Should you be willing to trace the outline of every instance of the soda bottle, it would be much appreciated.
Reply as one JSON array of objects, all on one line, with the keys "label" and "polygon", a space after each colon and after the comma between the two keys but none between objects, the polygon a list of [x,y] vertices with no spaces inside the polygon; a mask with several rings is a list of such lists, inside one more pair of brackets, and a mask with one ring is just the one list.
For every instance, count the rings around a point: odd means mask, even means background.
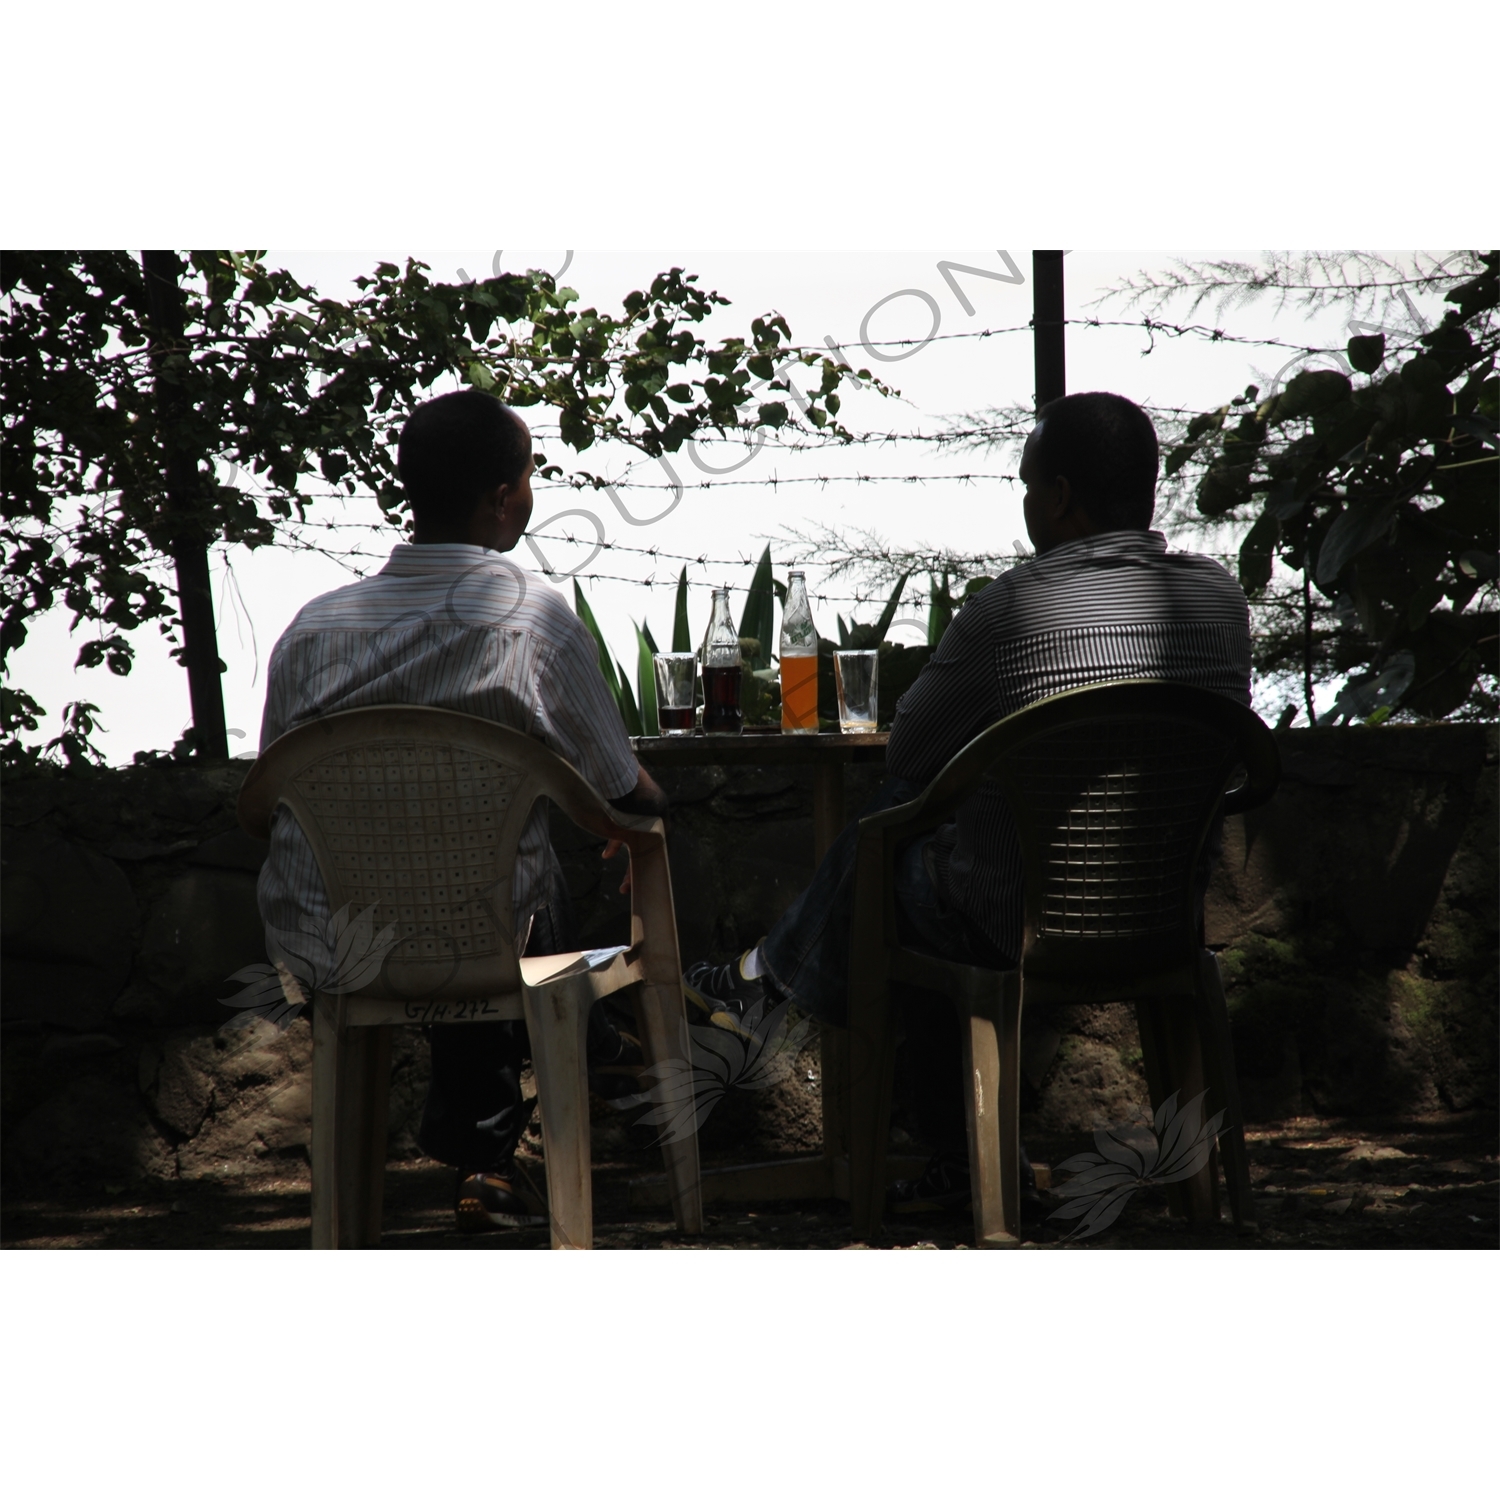
[{"label": "soda bottle", "polygon": [[792,571],[782,617],[779,646],[783,733],[816,733],[818,728],[818,640],[810,609],[803,571]]},{"label": "soda bottle", "polygon": [[741,703],[741,655],[738,634],[730,613],[729,591],[727,587],[714,590],[712,616],[703,649],[704,732],[739,734],[743,723]]}]

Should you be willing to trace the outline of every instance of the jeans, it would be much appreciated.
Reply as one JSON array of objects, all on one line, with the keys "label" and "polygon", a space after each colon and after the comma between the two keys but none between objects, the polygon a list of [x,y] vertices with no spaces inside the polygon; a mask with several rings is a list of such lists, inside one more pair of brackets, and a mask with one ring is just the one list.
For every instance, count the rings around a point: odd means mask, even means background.
[{"label": "jeans", "polygon": [[[763,970],[775,990],[810,1014],[841,1027],[847,1024],[848,957],[852,916],[853,880],[859,819],[914,799],[923,789],[920,784],[890,776],[831,845],[808,887],[793,901],[759,946]],[[1015,959],[999,952],[990,941],[941,899],[934,886],[928,853],[930,833],[898,851],[894,876],[900,940],[956,961],[998,968],[1013,967]]]},{"label": "jeans", "polygon": [[[503,1170],[509,1164],[531,1112],[522,1097],[520,1072],[530,1058],[529,1039],[524,1020],[426,1026],[431,1056],[431,1083],[416,1141],[426,1155],[468,1173]],[[561,882],[555,879],[549,902],[538,909],[525,950],[531,956],[572,951],[576,944],[576,921],[571,899]],[[587,1049],[590,1060],[613,1060],[620,1048],[620,1038],[601,1002],[590,1013]]]},{"label": "jeans", "polygon": [[[834,840],[808,887],[791,904],[759,947],[763,972],[772,989],[819,1019],[841,1026],[847,1024],[848,966],[858,817]],[[944,1155],[966,1157],[967,1139],[961,1088],[961,1039],[956,1013],[946,997],[896,984],[891,991],[905,1036],[898,1057],[898,1081],[912,1111],[914,1124],[928,1149]],[[929,833],[898,849],[893,874],[899,941],[957,962],[999,969],[1014,967],[1015,958],[1004,954],[940,898],[932,878]],[[861,818],[914,799],[923,790],[920,784],[889,777],[860,811]]]}]

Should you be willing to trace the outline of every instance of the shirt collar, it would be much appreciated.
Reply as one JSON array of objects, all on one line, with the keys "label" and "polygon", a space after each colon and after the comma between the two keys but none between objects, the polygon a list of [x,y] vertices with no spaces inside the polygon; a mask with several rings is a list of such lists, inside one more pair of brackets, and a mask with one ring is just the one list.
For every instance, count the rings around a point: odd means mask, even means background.
[{"label": "shirt collar", "polygon": [[1045,563],[1085,561],[1096,556],[1160,556],[1166,554],[1167,544],[1164,533],[1152,530],[1132,530],[1101,533],[1059,545],[1037,559]]},{"label": "shirt collar", "polygon": [[405,544],[394,546],[389,560],[379,573],[394,576],[413,576],[465,571],[484,564],[513,568],[517,566],[507,555],[473,544],[455,543]]}]

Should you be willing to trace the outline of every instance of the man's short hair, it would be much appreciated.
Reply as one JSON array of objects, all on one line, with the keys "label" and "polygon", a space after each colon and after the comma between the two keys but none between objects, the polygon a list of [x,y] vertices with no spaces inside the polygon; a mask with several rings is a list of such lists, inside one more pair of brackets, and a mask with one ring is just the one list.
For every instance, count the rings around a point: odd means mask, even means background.
[{"label": "man's short hair", "polygon": [[430,523],[460,524],[472,514],[480,496],[501,485],[519,482],[531,454],[529,436],[515,412],[494,396],[476,389],[466,389],[441,395],[418,406],[404,423],[398,445],[398,471],[414,516]]},{"label": "man's short hair", "polygon": [[1042,481],[1050,483],[1060,475],[1067,477],[1072,493],[1095,525],[1105,530],[1148,529],[1152,520],[1159,467],[1159,444],[1149,416],[1132,401],[1113,393],[1089,392],[1064,396],[1049,403],[1039,413],[1032,455]]}]

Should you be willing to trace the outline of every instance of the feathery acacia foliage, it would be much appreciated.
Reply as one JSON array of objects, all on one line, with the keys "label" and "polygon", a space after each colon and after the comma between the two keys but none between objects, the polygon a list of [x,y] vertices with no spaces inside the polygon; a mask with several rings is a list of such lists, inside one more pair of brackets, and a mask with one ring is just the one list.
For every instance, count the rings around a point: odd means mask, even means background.
[{"label": "feathery acacia foliage", "polygon": [[[1313,313],[1336,307],[1349,313],[1345,347],[1296,359],[1263,389],[1254,383],[1212,412],[1150,409],[1165,452],[1157,524],[1178,535],[1232,545],[1239,578],[1252,602],[1257,675],[1297,686],[1310,721],[1316,684],[1344,680],[1328,719],[1494,715],[1496,707],[1497,490],[1497,267],[1497,252],[1395,258],[1352,252],[1270,256],[1260,265],[1224,261],[1178,264],[1166,273],[1130,277],[1105,296],[1152,313],[1186,298],[1189,314],[1211,302],[1217,314],[1260,300]],[[1033,421],[1028,410],[998,407],[954,419],[952,441],[957,447],[1018,449]],[[955,578],[993,571],[1000,555],[952,561]],[[1413,299],[1438,293],[1448,305],[1439,321],[1425,319]]]}]

